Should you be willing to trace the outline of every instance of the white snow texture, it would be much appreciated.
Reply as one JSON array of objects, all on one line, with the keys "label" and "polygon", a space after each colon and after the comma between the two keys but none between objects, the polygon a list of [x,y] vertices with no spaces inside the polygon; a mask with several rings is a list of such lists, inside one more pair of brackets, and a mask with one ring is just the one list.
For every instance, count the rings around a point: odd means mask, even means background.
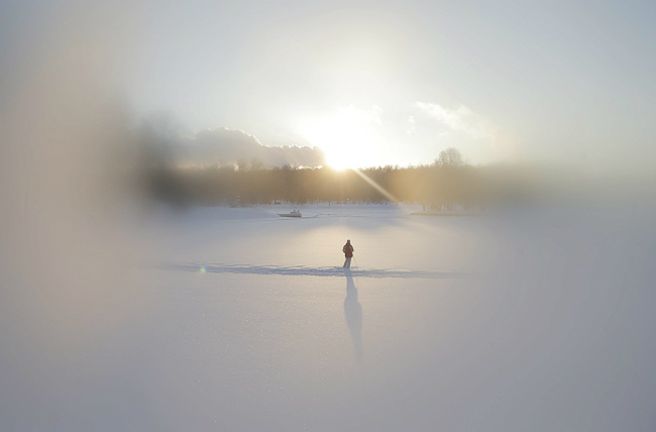
[{"label": "white snow texture", "polygon": [[[543,209],[474,217],[410,217],[411,208],[392,206],[305,206],[302,213],[316,217],[293,219],[278,218],[281,206],[242,208],[199,208],[180,213],[156,212],[140,225],[115,235],[50,240],[28,264],[17,258],[18,268],[3,264],[0,375],[0,430],[11,431],[547,431],[656,431],[656,373],[654,262],[656,239],[651,213],[614,209]],[[356,248],[352,272],[343,272],[341,246],[348,237]]]}]

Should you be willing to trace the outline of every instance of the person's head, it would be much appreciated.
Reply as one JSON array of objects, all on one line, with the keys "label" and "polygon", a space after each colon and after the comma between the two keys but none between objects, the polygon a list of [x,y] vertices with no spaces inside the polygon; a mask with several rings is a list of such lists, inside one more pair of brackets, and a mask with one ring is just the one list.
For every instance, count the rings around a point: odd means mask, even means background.
[{"label": "person's head", "polygon": [[347,244],[350,244],[350,240],[347,239],[346,243],[347,241]]}]

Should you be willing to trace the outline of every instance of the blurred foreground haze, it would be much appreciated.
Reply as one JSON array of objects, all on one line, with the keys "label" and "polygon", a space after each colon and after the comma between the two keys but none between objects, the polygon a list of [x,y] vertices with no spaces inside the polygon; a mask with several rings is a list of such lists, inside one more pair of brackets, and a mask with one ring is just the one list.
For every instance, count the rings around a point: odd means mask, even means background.
[{"label": "blurred foreground haze", "polygon": [[[466,7],[444,2],[273,4],[195,1],[174,6],[146,0],[122,7],[96,2],[10,2],[0,7],[0,430],[226,430],[500,430],[654,431],[656,394],[654,328],[656,233],[654,226],[654,54],[654,6],[648,2],[552,5],[476,4]],[[356,247],[352,272],[342,271],[341,245],[348,237]],[[302,218],[279,217],[300,206]]]}]

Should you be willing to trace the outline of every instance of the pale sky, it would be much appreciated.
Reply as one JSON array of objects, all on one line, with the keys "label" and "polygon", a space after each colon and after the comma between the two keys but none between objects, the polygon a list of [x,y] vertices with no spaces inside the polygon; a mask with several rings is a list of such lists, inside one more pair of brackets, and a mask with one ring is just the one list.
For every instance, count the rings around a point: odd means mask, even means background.
[{"label": "pale sky", "polygon": [[[138,116],[157,111],[170,112],[191,131],[223,127],[242,130],[257,137],[265,145],[316,145],[323,149],[332,165],[349,166],[429,163],[446,147],[457,147],[470,163],[523,159],[578,163],[593,169],[614,166],[644,170],[653,167],[656,108],[656,3],[652,1],[544,2],[522,1],[277,1],[267,2],[190,0],[182,2],[147,1],[130,12],[136,18],[123,92]],[[31,14],[48,14],[53,4],[34,7]]]}]

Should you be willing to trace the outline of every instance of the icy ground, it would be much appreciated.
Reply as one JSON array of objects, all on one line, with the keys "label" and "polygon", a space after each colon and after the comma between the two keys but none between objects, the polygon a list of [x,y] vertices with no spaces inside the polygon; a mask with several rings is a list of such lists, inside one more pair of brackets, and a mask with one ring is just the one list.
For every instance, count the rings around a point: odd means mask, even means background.
[{"label": "icy ground", "polygon": [[[59,286],[42,292],[4,294],[12,308],[2,318],[0,372],[0,429],[10,431],[501,431],[656,431],[656,344],[653,333],[656,328],[656,232],[651,214],[624,209],[534,210],[475,217],[408,216],[413,208],[390,206],[305,206],[302,219],[280,218],[276,214],[289,208],[273,206],[248,208],[205,208],[152,214],[130,233],[129,265],[111,270],[126,277],[109,289],[93,289],[93,278],[75,277],[76,289]],[[341,247],[348,237],[356,248],[352,273],[343,273]],[[92,274],[88,262],[79,274]]]}]

